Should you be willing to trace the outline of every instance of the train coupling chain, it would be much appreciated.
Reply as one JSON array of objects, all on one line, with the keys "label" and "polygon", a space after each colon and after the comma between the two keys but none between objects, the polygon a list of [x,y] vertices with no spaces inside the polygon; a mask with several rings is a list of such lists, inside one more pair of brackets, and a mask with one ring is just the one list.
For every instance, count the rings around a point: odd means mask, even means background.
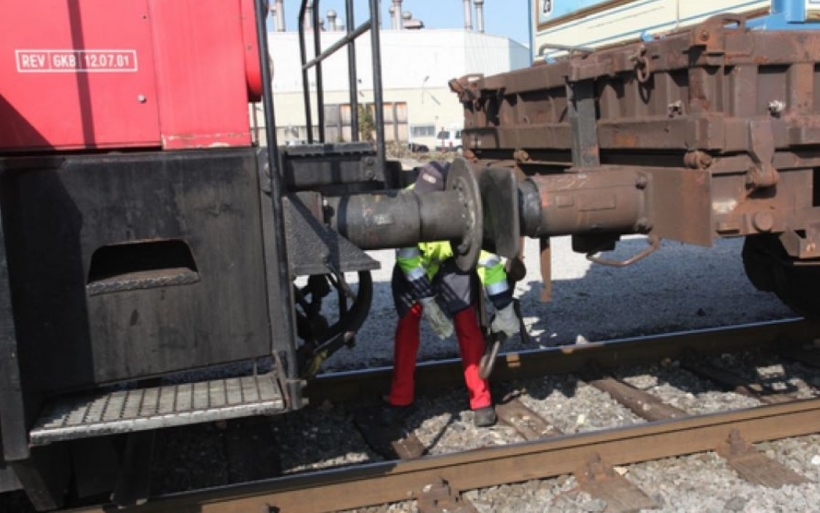
[{"label": "train coupling chain", "polygon": [[629,60],[634,63],[634,69],[638,83],[645,84],[651,76],[650,62],[646,55],[647,53],[647,47],[641,44],[635,53],[629,56]]},{"label": "train coupling chain", "polygon": [[620,261],[608,259],[596,256],[596,252],[590,252],[586,254],[586,258],[590,261],[598,264],[616,267],[625,267],[634,263],[648,256],[659,249],[661,241],[660,237],[653,235],[647,236],[647,242],[649,246],[635,255],[625,260]]}]

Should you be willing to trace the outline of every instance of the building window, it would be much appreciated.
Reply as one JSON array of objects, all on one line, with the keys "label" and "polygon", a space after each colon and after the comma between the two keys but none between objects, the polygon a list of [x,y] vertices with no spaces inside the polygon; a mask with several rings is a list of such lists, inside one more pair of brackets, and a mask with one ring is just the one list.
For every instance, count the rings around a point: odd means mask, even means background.
[{"label": "building window", "polygon": [[433,137],[435,134],[435,125],[411,125],[411,138],[426,137]]}]

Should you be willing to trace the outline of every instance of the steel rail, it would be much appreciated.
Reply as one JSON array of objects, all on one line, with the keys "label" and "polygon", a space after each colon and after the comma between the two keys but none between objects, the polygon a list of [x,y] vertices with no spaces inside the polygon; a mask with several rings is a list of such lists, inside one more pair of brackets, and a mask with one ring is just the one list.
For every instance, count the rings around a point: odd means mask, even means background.
[{"label": "steel rail", "polygon": [[[292,513],[319,513],[412,499],[427,485],[442,480],[460,491],[557,476],[582,470],[586,462],[601,460],[610,465],[620,465],[715,450],[735,431],[749,443],[820,433],[820,398],[776,405],[663,421],[545,439],[540,441],[484,449],[449,455],[423,457],[416,460],[383,462],[330,470],[202,491],[159,497],[141,506],[124,510],[142,513],[172,511],[196,511],[200,513],[238,513],[279,511]],[[105,512],[105,507],[72,510],[78,513]]]},{"label": "steel rail", "polygon": [[[253,511],[314,512],[340,510],[414,498],[425,486],[443,479],[454,489],[465,490],[577,472],[589,459],[600,458],[611,466],[717,449],[736,430],[748,443],[820,432],[820,400],[811,400],[710,415],[665,420],[451,455],[425,457],[417,460],[380,462],[289,476],[263,481],[157,497],[132,511],[191,511],[220,513]],[[820,336],[820,322],[797,319],[785,320],[687,332],[620,339],[611,341],[505,354],[496,365],[495,380],[508,380],[579,371],[592,363],[602,369],[684,356],[688,350],[710,354],[775,344],[785,345],[813,340]],[[383,368],[323,375],[310,383],[306,396],[312,401],[353,399],[387,387],[391,369]],[[461,377],[459,360],[422,363],[418,368],[420,388],[458,385]],[[72,511],[94,512],[106,511],[110,506],[96,506]]]},{"label": "steel rail", "polygon": [[[590,364],[605,369],[681,358],[691,351],[706,355],[711,355],[754,347],[779,344],[787,345],[795,341],[809,341],[820,337],[820,322],[801,319],[784,320],[666,334],[627,338],[544,349],[502,353],[494,368],[491,380],[499,382],[538,377],[551,374],[565,374],[579,371]],[[389,367],[324,374],[309,382],[304,396],[315,405],[325,400],[346,401],[388,390],[390,379]],[[461,362],[458,358],[420,363],[416,371],[416,389],[422,392],[439,390],[443,387],[458,386],[462,381]]]}]

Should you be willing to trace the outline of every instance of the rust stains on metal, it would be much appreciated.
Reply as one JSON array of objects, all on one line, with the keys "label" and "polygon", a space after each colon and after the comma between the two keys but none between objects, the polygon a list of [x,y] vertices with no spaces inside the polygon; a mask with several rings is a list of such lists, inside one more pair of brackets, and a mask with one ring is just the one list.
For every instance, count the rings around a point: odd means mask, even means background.
[{"label": "rust stains on metal", "polygon": [[546,303],[551,301],[552,295],[551,266],[551,250],[550,239],[547,237],[542,237],[539,242],[540,246],[540,269],[542,281],[542,286],[539,294],[539,298],[542,303]]},{"label": "rust stains on metal", "polygon": [[[453,88],[464,102],[465,139],[477,142],[470,150],[477,161],[511,160],[519,164],[530,180],[550,179],[552,192],[541,191],[540,205],[551,213],[542,219],[550,226],[525,235],[538,236],[562,234],[577,235],[593,230],[618,236],[648,229],[661,238],[709,246],[716,238],[790,229],[808,233],[820,220],[815,212],[807,216],[805,209],[817,204],[815,188],[817,161],[805,158],[820,149],[820,94],[816,85],[816,70],[820,65],[820,34],[815,31],[758,31],[746,29],[746,17],[723,13],[692,28],[657,40],[641,41],[604,48],[576,57],[492,76],[461,78]],[[598,193],[616,199],[613,216],[625,219],[638,208],[645,222],[598,226],[578,206],[593,201],[586,191],[593,184],[572,178],[564,184],[556,176],[575,174],[591,169],[607,174],[614,169],[630,170],[653,178],[639,196]],[[571,209],[578,209],[573,220],[563,219]]]},{"label": "rust stains on metal", "polygon": [[616,129],[612,135],[612,140],[614,145],[619,147],[628,148],[640,148],[640,140],[637,134],[633,133],[625,132]]},{"label": "rust stains on metal", "polygon": [[696,151],[687,152],[684,157],[684,162],[686,166],[692,169],[706,169],[710,167],[712,163],[712,157],[708,154],[704,152],[696,150]]}]

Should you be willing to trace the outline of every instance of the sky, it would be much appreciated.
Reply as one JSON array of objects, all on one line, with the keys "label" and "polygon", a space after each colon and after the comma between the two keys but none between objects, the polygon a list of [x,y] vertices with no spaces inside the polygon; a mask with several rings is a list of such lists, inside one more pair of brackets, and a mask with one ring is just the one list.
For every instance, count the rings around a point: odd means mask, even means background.
[{"label": "sky", "polygon": [[[505,36],[529,47],[529,0],[484,0],[484,17],[485,33],[495,35]],[[426,28],[464,29],[464,0],[403,0],[402,10],[412,12],[413,18],[423,21]],[[296,30],[297,20],[302,0],[285,0],[285,21],[287,30]],[[342,20],[344,16],[345,0],[313,0],[314,5],[319,4],[321,17],[325,19],[327,11],[334,9]],[[354,0],[354,10],[356,17],[356,25],[360,24],[369,12],[369,0]],[[392,6],[392,0],[380,0],[383,29],[391,27],[388,9]],[[473,13],[473,26],[475,27],[476,19]],[[272,5],[273,0],[269,0]]]}]

